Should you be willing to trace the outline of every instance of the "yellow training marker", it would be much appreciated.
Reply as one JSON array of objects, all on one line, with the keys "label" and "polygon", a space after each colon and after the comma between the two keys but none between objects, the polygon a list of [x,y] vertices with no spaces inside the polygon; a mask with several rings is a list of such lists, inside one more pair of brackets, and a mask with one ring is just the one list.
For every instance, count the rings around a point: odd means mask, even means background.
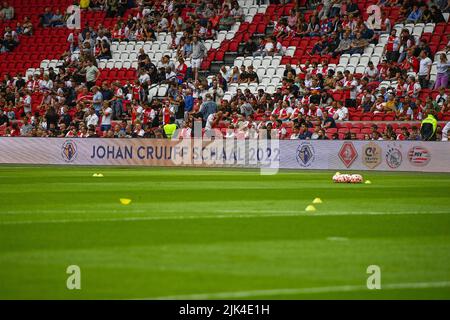
[{"label": "yellow training marker", "polygon": [[366,184],[371,184],[371,181],[370,180],[366,180],[365,183]]},{"label": "yellow training marker", "polygon": [[126,205],[130,204],[131,203],[131,199],[121,198],[120,200],[121,204]]},{"label": "yellow training marker", "polygon": [[321,204],[322,202],[323,201],[319,198],[315,198],[313,201],[313,204]]},{"label": "yellow training marker", "polygon": [[99,173],[98,175],[97,173],[97,177],[104,177],[103,174]]},{"label": "yellow training marker", "polygon": [[98,177],[98,175],[99,174],[95,173],[91,176],[96,177]]},{"label": "yellow training marker", "polygon": [[316,211],[316,208],[312,205],[308,205],[305,210],[307,212],[312,212]]}]

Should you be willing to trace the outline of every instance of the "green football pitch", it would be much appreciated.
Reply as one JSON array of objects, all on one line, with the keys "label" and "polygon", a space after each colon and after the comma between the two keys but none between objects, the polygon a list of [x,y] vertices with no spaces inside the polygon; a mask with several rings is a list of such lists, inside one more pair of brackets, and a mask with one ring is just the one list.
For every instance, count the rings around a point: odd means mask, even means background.
[{"label": "green football pitch", "polygon": [[[381,299],[450,298],[450,174],[392,173],[363,173],[373,184],[333,184],[331,178],[334,172],[284,171],[272,176],[264,176],[253,170],[147,168],[37,167],[1,166],[0,171],[0,299],[7,299],[280,299]],[[381,290],[369,290],[366,285],[368,277],[367,268],[372,265],[380,266]],[[67,268],[72,265],[79,266],[81,290],[69,290],[66,285],[68,277]],[[316,205],[316,212],[304,212],[316,196],[324,202]],[[131,204],[122,205],[121,198],[131,199]],[[102,173],[104,177],[93,177],[93,173]]]}]

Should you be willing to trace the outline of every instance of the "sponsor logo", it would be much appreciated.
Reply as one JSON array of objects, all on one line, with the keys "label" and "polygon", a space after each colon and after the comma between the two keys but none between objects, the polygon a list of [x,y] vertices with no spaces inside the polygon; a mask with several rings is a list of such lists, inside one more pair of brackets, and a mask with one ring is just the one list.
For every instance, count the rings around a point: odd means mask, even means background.
[{"label": "sponsor logo", "polygon": [[411,164],[415,166],[426,166],[429,162],[431,159],[431,154],[426,148],[418,146],[415,146],[410,149],[408,153],[408,158]]},{"label": "sponsor logo", "polygon": [[371,169],[373,169],[378,166],[381,162],[381,148],[376,144],[372,142],[370,142],[370,143],[363,146],[362,153],[362,158],[363,164],[367,167]]},{"label": "sponsor logo", "polygon": [[66,140],[68,141],[65,141],[61,148],[61,154],[63,159],[67,162],[71,162],[76,159],[77,153],[77,147],[75,142],[71,140]]},{"label": "sponsor logo", "polygon": [[310,167],[315,158],[315,151],[312,145],[308,142],[303,142],[305,143],[300,144],[296,151],[296,158],[299,165],[303,167]]},{"label": "sponsor logo", "polygon": [[349,142],[345,142],[342,146],[338,154],[341,160],[348,169],[356,159],[358,155],[357,151],[354,146],[353,143]]},{"label": "sponsor logo", "polygon": [[387,164],[390,168],[395,169],[399,167],[401,165],[402,161],[402,155],[401,151],[397,148],[393,146],[388,146],[388,149],[386,153],[385,159]]}]

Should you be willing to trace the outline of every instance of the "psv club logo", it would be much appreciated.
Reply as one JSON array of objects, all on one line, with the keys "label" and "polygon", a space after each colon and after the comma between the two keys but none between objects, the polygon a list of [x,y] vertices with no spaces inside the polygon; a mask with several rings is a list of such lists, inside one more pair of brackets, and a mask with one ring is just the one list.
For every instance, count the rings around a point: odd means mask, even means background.
[{"label": "psv club logo", "polygon": [[303,167],[310,167],[315,158],[315,152],[313,147],[310,143],[306,142],[301,144],[300,145],[297,149],[296,154],[296,158],[299,165]]},{"label": "psv club logo", "polygon": [[419,146],[415,146],[410,149],[408,153],[408,158],[411,164],[415,166],[426,166],[429,162],[431,159],[431,154],[426,148]]},{"label": "psv club logo", "polygon": [[338,154],[340,159],[344,164],[348,169],[356,159],[358,155],[357,151],[352,142],[344,142]]},{"label": "psv club logo", "polygon": [[61,154],[63,159],[67,162],[71,162],[75,160],[77,155],[77,147],[75,142],[71,140],[66,140],[68,141],[65,141],[61,148]]}]

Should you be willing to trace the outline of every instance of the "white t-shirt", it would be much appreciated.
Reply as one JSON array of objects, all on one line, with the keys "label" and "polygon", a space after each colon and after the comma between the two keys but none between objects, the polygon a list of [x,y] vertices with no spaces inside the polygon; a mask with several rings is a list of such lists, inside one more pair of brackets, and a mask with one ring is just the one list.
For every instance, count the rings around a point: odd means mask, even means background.
[{"label": "white t-shirt", "polygon": [[265,45],[265,50],[266,52],[270,52],[273,51],[274,47],[274,44],[271,42],[267,42]]},{"label": "white t-shirt", "polygon": [[31,104],[32,100],[30,95],[28,95],[24,98],[23,102],[24,106],[24,112],[27,113],[32,111],[31,106]]},{"label": "white t-shirt", "polygon": [[142,85],[143,84],[149,81],[150,80],[150,76],[146,73],[142,75],[139,77],[139,81]]},{"label": "white t-shirt", "polygon": [[95,113],[91,115],[88,115],[86,118],[86,125],[88,126],[92,125],[97,126],[98,121],[98,117]]},{"label": "white t-shirt", "polygon": [[102,116],[102,125],[110,125],[111,123],[111,119],[112,109],[109,107],[105,109]]},{"label": "white t-shirt", "polygon": [[429,66],[432,64],[432,60],[428,57],[425,58],[420,60],[419,74],[420,76],[424,76],[428,75]]},{"label": "white t-shirt", "polygon": [[206,121],[205,128],[206,129],[212,129],[212,125],[214,120],[214,114],[210,114],[207,119]]},{"label": "white t-shirt", "polygon": [[353,79],[350,83],[347,81],[345,82],[345,86],[353,87],[350,90],[350,96],[349,98],[354,100],[355,98],[356,100],[358,89],[358,83],[357,81]]},{"label": "white t-shirt", "polygon": [[334,113],[337,115],[337,120],[347,120],[348,118],[348,109],[344,106],[343,106]]}]

